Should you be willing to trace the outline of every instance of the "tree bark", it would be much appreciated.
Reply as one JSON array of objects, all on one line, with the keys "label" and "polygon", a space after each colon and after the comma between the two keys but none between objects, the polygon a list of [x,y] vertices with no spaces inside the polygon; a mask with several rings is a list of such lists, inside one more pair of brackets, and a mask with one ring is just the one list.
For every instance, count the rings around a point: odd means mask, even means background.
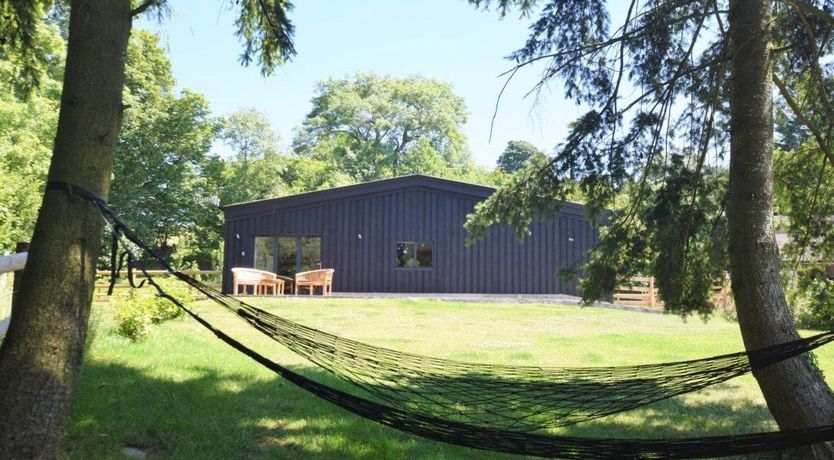
[{"label": "tree bark", "polygon": [[[0,458],[53,458],[57,456],[69,406],[73,384],[81,364],[94,283],[95,267],[100,245],[103,219],[92,205],[62,191],[50,190],[44,194],[18,299],[13,311],[9,330],[0,351]],[[113,154],[122,112],[122,93],[126,50],[131,25],[130,0],[78,0],[72,2],[64,83],[54,151],[48,177],[52,180],[75,184],[106,197],[109,190]]]},{"label": "tree bark", "polygon": [[[729,241],[732,287],[737,307],[740,327],[746,348],[753,349],[797,339],[798,335],[783,290],[780,275],[780,259],[772,227],[773,205],[773,181],[772,162],[773,140],[772,60],[770,44],[770,28],[772,5],[770,0],[732,0],[730,4],[729,20],[732,55],[730,187],[728,203]],[[803,428],[830,424],[834,415],[834,395],[815,368],[805,357],[798,357],[754,372],[770,411],[781,429]],[[828,444],[813,447],[813,453],[820,458],[834,458],[834,450]],[[808,457],[812,452],[806,451],[802,455]]]}]

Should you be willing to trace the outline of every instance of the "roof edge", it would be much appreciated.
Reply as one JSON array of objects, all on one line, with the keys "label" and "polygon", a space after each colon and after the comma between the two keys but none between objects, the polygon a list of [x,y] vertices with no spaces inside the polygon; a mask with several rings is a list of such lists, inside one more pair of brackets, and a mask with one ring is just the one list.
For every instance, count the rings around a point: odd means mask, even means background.
[{"label": "roof edge", "polygon": [[[306,206],[313,206],[332,201],[344,200],[367,195],[374,195],[407,188],[416,187],[453,193],[484,199],[488,198],[497,188],[455,180],[420,174],[412,174],[360,183],[278,197],[226,205],[221,207],[226,221],[234,220],[272,213],[276,210]],[[584,212],[584,206],[580,204],[564,201],[561,206],[577,213]]]}]

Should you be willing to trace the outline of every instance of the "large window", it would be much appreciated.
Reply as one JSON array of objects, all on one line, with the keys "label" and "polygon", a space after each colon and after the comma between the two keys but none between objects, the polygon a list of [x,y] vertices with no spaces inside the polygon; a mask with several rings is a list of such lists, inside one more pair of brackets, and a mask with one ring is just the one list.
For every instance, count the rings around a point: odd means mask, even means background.
[{"label": "large window", "polygon": [[315,236],[256,236],[255,241],[254,268],[292,277],[298,272],[321,268],[321,237]]},{"label": "large window", "polygon": [[432,268],[432,242],[398,242],[396,246],[396,267],[401,268]]},{"label": "large window", "polygon": [[273,237],[267,237],[259,236],[255,238],[254,257],[255,259],[253,267],[259,269],[267,271],[274,271],[275,253],[273,241]]}]

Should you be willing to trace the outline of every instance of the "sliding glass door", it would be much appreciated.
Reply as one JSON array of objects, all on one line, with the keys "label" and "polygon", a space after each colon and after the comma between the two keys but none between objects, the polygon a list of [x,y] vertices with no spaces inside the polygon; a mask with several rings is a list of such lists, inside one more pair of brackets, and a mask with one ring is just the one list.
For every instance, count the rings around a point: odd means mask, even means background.
[{"label": "sliding glass door", "polygon": [[292,277],[298,272],[312,270],[321,268],[321,236],[286,236],[276,235],[274,236],[256,236],[255,241],[254,268]]},{"label": "sliding glass door", "polygon": [[279,257],[278,258],[278,264],[276,269],[270,271],[286,276],[293,277],[298,270],[297,253],[298,238],[294,237],[280,236],[281,237],[276,237]]}]

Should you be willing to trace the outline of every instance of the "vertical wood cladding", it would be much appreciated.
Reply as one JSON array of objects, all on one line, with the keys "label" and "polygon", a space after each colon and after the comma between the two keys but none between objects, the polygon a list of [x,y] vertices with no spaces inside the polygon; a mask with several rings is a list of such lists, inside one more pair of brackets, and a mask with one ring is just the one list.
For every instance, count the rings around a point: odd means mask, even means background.
[{"label": "vertical wood cladding", "polygon": [[[231,291],[230,268],[235,267],[251,267],[254,262],[254,237],[264,235],[321,236],[321,267],[335,268],[334,291],[351,292],[522,293],[557,293],[578,295],[577,280],[563,281],[558,276],[559,270],[581,259],[587,250],[597,242],[599,232],[589,223],[582,206],[567,202],[560,217],[532,224],[531,235],[522,243],[513,230],[505,225],[492,226],[486,237],[471,247],[464,246],[464,222],[476,203],[486,198],[493,189],[420,175],[404,177],[225,207],[224,290]],[[430,242],[432,246],[432,268],[396,268],[396,242]]]}]

